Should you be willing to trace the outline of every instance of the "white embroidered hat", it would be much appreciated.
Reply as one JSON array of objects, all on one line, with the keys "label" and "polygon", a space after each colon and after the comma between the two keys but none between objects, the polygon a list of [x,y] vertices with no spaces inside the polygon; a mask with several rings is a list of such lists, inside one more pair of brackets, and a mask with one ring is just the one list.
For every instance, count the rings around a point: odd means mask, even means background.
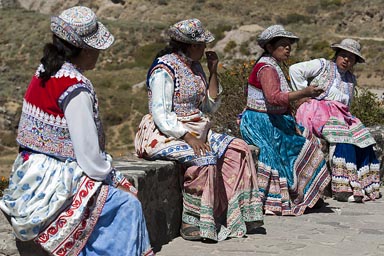
[{"label": "white embroidered hat", "polygon": [[51,30],[55,35],[77,47],[82,48],[92,48],[102,50],[106,49],[111,46],[114,41],[114,37],[102,23],[98,21],[94,12],[87,7],[81,6],[77,6],[65,10],[58,16],[51,17]]},{"label": "white embroidered hat", "polygon": [[278,37],[282,37],[291,39],[295,42],[299,41],[299,37],[298,37],[291,32],[285,30],[283,26],[281,25],[272,25],[266,29],[258,36],[257,41],[260,46],[260,47],[264,48],[266,44],[272,40],[273,39]]},{"label": "white embroidered hat", "polygon": [[201,21],[195,18],[186,20],[180,21],[170,27],[168,31],[168,34],[170,38],[176,41],[192,44],[207,43],[214,41],[214,37],[211,32],[205,29],[202,25]]},{"label": "white embroidered hat", "polygon": [[338,44],[332,44],[331,47],[334,50],[341,49],[349,52],[355,54],[357,58],[357,62],[362,63],[366,62],[365,61],[364,57],[361,54],[361,45],[357,41],[353,39],[348,38],[343,40]]}]

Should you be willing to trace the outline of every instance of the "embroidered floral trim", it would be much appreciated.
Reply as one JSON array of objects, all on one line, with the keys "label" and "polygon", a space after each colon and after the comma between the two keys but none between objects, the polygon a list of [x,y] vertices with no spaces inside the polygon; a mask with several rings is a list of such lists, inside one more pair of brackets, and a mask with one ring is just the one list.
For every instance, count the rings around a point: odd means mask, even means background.
[{"label": "embroidered floral trim", "polygon": [[[86,177],[81,184],[78,191],[74,197],[71,205],[67,210],[62,212],[53,223],[50,224],[34,241],[42,246],[46,250],[50,252],[54,255],[76,255],[80,252],[92,231],[92,230],[96,223],[106,200],[108,192],[108,186],[103,186],[99,194],[95,194],[99,188],[101,186],[101,182],[96,182]],[[96,195],[97,198],[93,197]]]},{"label": "embroidered floral trim", "polygon": [[[179,118],[188,117],[192,115],[196,115],[201,112],[199,108],[200,105],[206,95],[206,86],[207,86],[205,78],[200,74],[195,74],[188,65],[190,61],[183,56],[175,54],[168,54],[159,58],[157,64],[153,65],[152,71],[161,68],[168,72],[170,76],[175,79],[174,96],[173,106],[175,112]],[[150,114],[152,102],[150,92],[149,95],[149,102]]]},{"label": "embroidered floral trim", "polygon": [[40,121],[44,122],[48,124],[63,127],[67,126],[66,125],[66,121],[65,117],[63,117],[51,115],[45,112],[38,107],[28,102],[24,99],[23,102],[22,113],[26,115],[31,116],[36,119]]},{"label": "embroidered floral trim", "polygon": [[18,143],[23,146],[39,152],[45,153],[53,156],[74,158],[74,151],[68,128],[67,127],[65,118],[56,117],[48,114],[24,100],[22,111],[19,124],[17,140]]},{"label": "embroidered floral trim", "polygon": [[[79,82],[90,83],[89,79],[88,79],[72,64],[68,62],[64,62],[64,63],[61,68],[53,77],[58,78],[67,77],[72,78],[76,78]],[[45,68],[44,68],[43,64],[40,64],[35,73],[35,77],[39,77],[41,72],[45,72]]]}]

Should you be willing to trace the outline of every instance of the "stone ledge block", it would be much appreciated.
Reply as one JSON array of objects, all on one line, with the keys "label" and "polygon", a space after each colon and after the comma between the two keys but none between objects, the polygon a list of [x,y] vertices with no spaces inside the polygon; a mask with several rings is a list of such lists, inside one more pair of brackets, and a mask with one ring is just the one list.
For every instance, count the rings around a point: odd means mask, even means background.
[{"label": "stone ledge block", "polygon": [[159,251],[162,245],[167,243],[179,235],[179,231],[181,223],[182,205],[182,195],[181,191],[183,176],[183,170],[180,164],[172,161],[164,161],[160,160],[152,161],[136,158],[128,159],[115,159],[114,164],[115,168],[121,172],[138,190],[138,196],[141,202],[146,220],[148,231],[150,236],[151,244],[155,251]]}]

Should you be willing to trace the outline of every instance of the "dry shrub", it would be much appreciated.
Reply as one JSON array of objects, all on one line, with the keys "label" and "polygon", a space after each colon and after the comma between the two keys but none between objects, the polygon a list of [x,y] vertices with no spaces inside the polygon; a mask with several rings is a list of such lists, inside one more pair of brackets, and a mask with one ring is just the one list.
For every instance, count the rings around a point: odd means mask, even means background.
[{"label": "dry shrub", "polygon": [[244,93],[244,89],[247,84],[248,77],[254,65],[255,61],[248,61],[236,64],[228,68],[223,67],[223,71],[219,75],[221,84],[223,88],[222,100],[221,105],[218,111],[210,116],[214,124],[214,130],[218,132],[225,133],[238,137],[240,137],[239,127],[236,121],[238,116],[243,110],[246,105],[246,97]]}]

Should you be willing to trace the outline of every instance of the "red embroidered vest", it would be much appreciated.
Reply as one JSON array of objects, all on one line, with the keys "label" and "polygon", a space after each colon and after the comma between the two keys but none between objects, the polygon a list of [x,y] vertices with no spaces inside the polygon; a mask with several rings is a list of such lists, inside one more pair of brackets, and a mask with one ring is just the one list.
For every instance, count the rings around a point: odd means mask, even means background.
[{"label": "red embroidered vest", "polygon": [[247,108],[260,112],[275,113],[279,114],[283,113],[287,110],[285,106],[272,105],[267,101],[263,92],[262,87],[260,81],[258,77],[259,73],[263,68],[267,67],[271,67],[275,69],[278,75],[280,82],[280,89],[283,93],[289,91],[289,87],[287,82],[284,76],[283,72],[275,60],[271,57],[262,57],[257,63],[253,69],[250,75],[248,80],[247,93]]},{"label": "red embroidered vest", "polygon": [[61,105],[67,96],[79,88],[84,89],[92,95],[94,100],[94,116],[97,127],[99,128],[98,115],[97,99],[91,83],[78,71],[69,63],[65,63],[59,71],[46,82],[45,87],[41,87],[41,80],[38,76],[40,67],[31,81],[25,94],[23,104],[18,130],[17,141],[20,146],[31,150],[63,159],[69,158],[76,159],[75,154],[63,110]]}]

